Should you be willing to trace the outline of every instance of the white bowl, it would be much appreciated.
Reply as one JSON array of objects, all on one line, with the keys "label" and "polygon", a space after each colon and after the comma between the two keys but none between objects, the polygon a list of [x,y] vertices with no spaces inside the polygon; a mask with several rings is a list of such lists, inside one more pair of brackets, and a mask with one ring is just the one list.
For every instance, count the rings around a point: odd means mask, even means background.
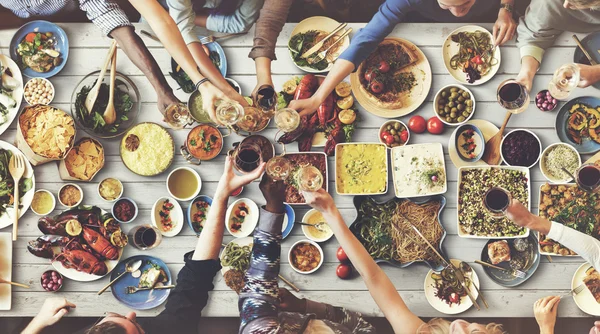
[{"label": "white bowl", "polygon": [[407,145],[410,139],[410,131],[406,124],[401,121],[397,120],[392,120],[385,122],[380,128],[378,134],[378,138],[380,142],[380,143],[384,144],[389,149],[393,148],[389,146],[382,140],[381,135],[387,125],[396,123],[400,123],[406,130],[408,134],[408,135],[407,139],[405,143],[398,146],[402,146]]},{"label": "white bowl", "polygon": [[556,183],[566,183],[572,180],[571,176],[566,179],[555,179],[551,177],[547,174],[546,169],[544,163],[544,158],[549,152],[553,148],[557,146],[561,145],[565,146],[573,151],[576,155],[578,159],[578,166],[582,165],[581,157],[576,149],[572,145],[565,143],[555,143],[548,146],[541,154],[539,166],[540,170],[546,179],[551,182]]},{"label": "white bowl", "polygon": [[[526,129],[514,129],[505,135],[502,139],[500,146],[500,152],[501,158],[504,163],[509,166],[522,167],[530,168],[532,167],[540,161],[540,158],[542,154],[542,146],[541,141],[537,135],[531,131]],[[540,153],[534,163],[529,166],[518,166],[509,164],[504,157],[502,152],[502,148],[505,140],[508,137],[514,132],[516,132],[517,131],[524,131],[529,133],[533,135],[536,139],[539,145],[539,151]]]},{"label": "white bowl", "polygon": [[[330,239],[333,235],[333,230],[332,232],[330,228],[330,233],[325,237],[321,238],[317,238],[312,235],[309,231],[309,227],[305,225],[300,225],[302,226],[302,230],[305,236],[309,239],[316,242],[324,242]],[[309,219],[312,215],[317,214],[320,212],[314,209],[310,209],[303,217],[302,222],[305,223],[309,223]]]},{"label": "white bowl", "polygon": [[[227,210],[226,217],[225,221],[228,232],[235,237],[240,238],[249,236],[254,230],[258,222],[259,216],[259,209],[256,203],[250,199],[246,198],[241,198],[232,203]],[[247,204],[249,210],[248,214],[243,222],[240,230],[235,232],[231,230],[230,225],[230,220],[234,210],[238,208],[241,203]]]},{"label": "white bowl", "polygon": [[[476,110],[476,101],[473,93],[469,89],[462,85],[458,84],[451,84],[443,87],[436,93],[433,104],[434,114],[437,117],[446,125],[451,126],[458,126],[463,124],[470,120],[473,116]],[[469,93],[473,102],[472,111],[469,116],[463,122],[455,123],[448,123],[438,114],[437,110],[438,102],[441,96],[441,92],[449,88],[453,88],[454,87],[461,89]]]},{"label": "white bowl", "polygon": [[35,78],[32,78],[24,84],[24,92],[23,97],[25,100],[29,105],[34,105],[39,103],[32,103],[29,98],[25,96],[25,92],[27,91],[29,85],[33,83],[34,80],[40,80],[44,82],[45,84],[49,84],[51,88],[51,94],[48,103],[40,103],[38,104],[48,105],[52,102],[55,96],[55,88],[51,82],[48,79],[39,77]]},{"label": "white bowl", "polygon": [[31,207],[32,212],[33,212],[38,215],[43,216],[50,214],[55,208],[56,204],[56,199],[54,195],[49,191],[44,189],[39,189],[33,193],[35,197],[35,193],[41,192],[45,192],[47,193],[51,196],[52,200],[52,209],[45,213],[39,213],[34,210],[32,206]]},{"label": "white bowl", "polygon": [[[81,187],[74,183],[67,183],[60,188],[58,194],[58,200],[60,204],[68,208],[71,208],[76,207],[81,204],[83,199],[84,195],[83,191]],[[73,205],[70,206],[63,203],[60,197],[60,194],[63,189],[68,186],[73,186],[77,188],[80,191],[81,197],[78,202]]]},{"label": "white bowl", "polygon": [[[202,181],[200,175],[193,169],[189,167],[178,167],[171,171],[167,177],[166,182],[167,192],[168,190],[169,195],[179,201],[189,201],[196,197],[200,193],[202,186]],[[182,170],[183,169],[187,170],[193,173],[197,179],[198,183],[198,187],[194,193],[190,196],[186,198],[180,198],[174,195],[171,191],[169,187],[169,180],[175,171]]]},{"label": "white bowl", "polygon": [[[297,272],[301,274],[310,274],[318,270],[322,265],[324,261],[324,253],[321,247],[315,241],[309,240],[299,240],[293,244],[288,253],[288,260],[290,264],[291,267]],[[301,271],[294,266],[292,260],[292,251],[299,243],[308,243],[315,246],[318,250],[321,256],[319,264],[313,269],[309,271]]]},{"label": "white bowl", "polygon": [[[175,199],[168,197],[160,197],[154,204],[152,210],[151,219],[152,223],[160,232],[163,236],[168,237],[173,237],[180,233],[185,222],[184,217],[183,210],[179,203]],[[177,224],[169,231],[165,231],[161,223],[160,214],[163,204],[167,200],[173,204],[173,208],[170,212],[171,220]]]},{"label": "white bowl", "polygon": [[[121,198],[123,194],[124,190],[124,186],[122,182],[118,179],[110,177],[104,179],[98,183],[97,190],[99,197],[108,203],[112,203]],[[105,180],[109,180],[107,179],[114,179],[119,182],[119,183],[121,186],[121,190],[118,196],[113,200],[108,200],[103,197],[100,192],[100,186]]]}]

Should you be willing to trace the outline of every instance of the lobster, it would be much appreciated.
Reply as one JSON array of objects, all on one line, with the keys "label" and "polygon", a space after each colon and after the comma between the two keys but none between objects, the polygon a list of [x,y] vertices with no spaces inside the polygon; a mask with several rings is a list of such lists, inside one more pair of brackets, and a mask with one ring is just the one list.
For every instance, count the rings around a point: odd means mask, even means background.
[{"label": "lobster", "polygon": [[70,238],[58,235],[43,235],[34,240],[29,241],[27,247],[28,251],[34,255],[38,257],[46,258],[51,259],[54,257],[54,253],[51,247],[55,246],[59,246],[63,247],[69,243]]},{"label": "lobster", "polygon": [[91,248],[102,256],[110,260],[116,260],[119,256],[119,252],[117,248],[110,243],[104,236],[97,232],[87,227],[83,227],[83,233],[82,231],[83,238],[86,242]]},{"label": "lobster", "polygon": [[324,127],[330,122],[334,120],[336,116],[334,110],[334,106],[335,98],[332,92],[327,97],[319,106],[317,110],[319,124]]},{"label": "lobster", "polygon": [[304,132],[298,139],[298,150],[301,152],[307,152],[311,150],[312,146],[312,139],[317,129],[318,122],[318,118],[317,114],[312,114],[309,119],[306,130]]},{"label": "lobster", "polygon": [[318,78],[313,74],[306,74],[300,81],[294,94],[293,100],[299,100],[306,99],[312,96],[316,91],[319,85]]},{"label": "lobster", "polygon": [[335,148],[338,143],[343,143],[345,140],[345,135],[342,126],[341,122],[337,121],[334,128],[330,131],[325,145],[324,152],[329,156],[333,156],[335,153]]},{"label": "lobster", "polygon": [[71,220],[76,220],[83,224],[94,226],[100,226],[97,213],[89,210],[76,210],[67,211],[53,218],[49,217],[43,217],[38,220],[38,227],[42,233],[47,234],[65,236],[69,236],[66,231],[66,223]]},{"label": "lobster", "polygon": [[[27,248],[32,254],[39,257],[46,258],[61,262],[65,268],[72,268],[85,273],[104,276],[108,271],[106,264],[99,258],[92,253],[90,249],[86,249],[87,245],[82,245],[78,237],[67,237],[56,235],[44,235],[29,242]],[[55,254],[52,248],[54,246],[60,246],[61,250],[59,254]]]},{"label": "lobster", "polygon": [[299,126],[294,130],[286,133],[278,139],[278,142],[284,144],[288,144],[296,140],[304,133],[307,128],[308,124],[308,117],[306,116],[301,116]]},{"label": "lobster", "polygon": [[55,257],[53,261],[60,261],[64,267],[74,269],[81,272],[102,276],[106,274],[108,271],[106,264],[91,254],[84,250],[76,249],[63,249],[63,251]]}]

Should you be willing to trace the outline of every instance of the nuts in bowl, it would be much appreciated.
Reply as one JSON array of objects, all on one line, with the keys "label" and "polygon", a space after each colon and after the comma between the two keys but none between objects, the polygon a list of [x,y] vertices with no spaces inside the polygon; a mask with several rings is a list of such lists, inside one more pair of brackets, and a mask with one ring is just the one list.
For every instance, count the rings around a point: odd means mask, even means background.
[{"label": "nuts in bowl", "polygon": [[33,78],[27,82],[24,87],[24,97],[27,103],[31,105],[40,104],[47,105],[51,103],[54,97],[54,88],[51,82],[44,78]]},{"label": "nuts in bowl", "polygon": [[410,137],[410,133],[407,126],[402,122],[397,120],[393,120],[384,123],[379,130],[379,141],[384,144],[389,148],[406,145],[408,142]]},{"label": "nuts in bowl", "polygon": [[444,123],[450,126],[456,126],[465,123],[472,117],[475,110],[475,100],[473,95],[469,89],[461,85],[449,85],[442,88],[436,95],[434,101],[434,110],[439,119]]}]

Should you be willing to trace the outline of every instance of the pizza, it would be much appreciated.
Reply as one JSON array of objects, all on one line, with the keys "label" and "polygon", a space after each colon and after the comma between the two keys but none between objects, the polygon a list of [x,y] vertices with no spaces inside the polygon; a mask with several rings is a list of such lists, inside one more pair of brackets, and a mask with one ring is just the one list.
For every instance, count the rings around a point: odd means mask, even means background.
[{"label": "pizza", "polygon": [[600,275],[595,269],[591,268],[590,268],[586,271],[586,275],[583,279],[583,282],[587,288],[593,296],[597,302],[598,303],[600,303]]},{"label": "pizza", "polygon": [[365,97],[379,107],[385,109],[397,109],[403,106],[402,99],[411,89],[415,84],[416,80],[413,73],[404,69],[417,62],[418,57],[414,49],[410,46],[397,40],[385,39],[366,60],[362,62],[358,68],[358,76],[360,83],[359,88]]}]

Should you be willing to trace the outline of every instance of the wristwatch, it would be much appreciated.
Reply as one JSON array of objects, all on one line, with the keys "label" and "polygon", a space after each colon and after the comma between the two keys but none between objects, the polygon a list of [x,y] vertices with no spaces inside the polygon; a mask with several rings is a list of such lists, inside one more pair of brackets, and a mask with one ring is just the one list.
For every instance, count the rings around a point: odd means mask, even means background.
[{"label": "wristwatch", "polygon": [[501,3],[500,8],[500,9],[504,9],[510,13],[514,12],[513,11],[513,7],[514,8],[513,4],[507,3]]}]

